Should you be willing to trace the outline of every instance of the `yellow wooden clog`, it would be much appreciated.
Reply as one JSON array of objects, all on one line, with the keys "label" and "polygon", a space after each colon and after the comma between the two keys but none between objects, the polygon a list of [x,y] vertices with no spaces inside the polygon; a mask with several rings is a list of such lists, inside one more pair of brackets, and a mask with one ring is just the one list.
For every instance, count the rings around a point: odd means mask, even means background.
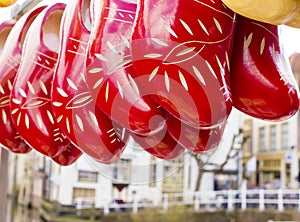
[{"label": "yellow wooden clog", "polygon": [[0,7],[6,7],[11,5],[15,3],[17,1],[15,0],[0,0]]},{"label": "yellow wooden clog", "polygon": [[300,12],[298,12],[298,13],[293,19],[286,23],[284,24],[295,28],[300,28]]},{"label": "yellow wooden clog", "polygon": [[[221,0],[225,5],[237,13],[246,17],[263,22],[278,25],[287,23],[295,17],[298,13],[300,9],[300,0]],[[295,23],[299,24],[297,21],[300,21],[297,19]]]}]

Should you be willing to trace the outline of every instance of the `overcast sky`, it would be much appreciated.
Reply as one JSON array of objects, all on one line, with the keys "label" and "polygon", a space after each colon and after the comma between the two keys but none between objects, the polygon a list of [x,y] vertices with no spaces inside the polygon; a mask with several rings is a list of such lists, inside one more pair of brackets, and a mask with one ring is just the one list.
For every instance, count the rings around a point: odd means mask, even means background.
[{"label": "overcast sky", "polygon": [[289,56],[295,52],[299,52],[300,54],[300,29],[293,28],[286,26],[280,26],[280,35],[285,53]]}]

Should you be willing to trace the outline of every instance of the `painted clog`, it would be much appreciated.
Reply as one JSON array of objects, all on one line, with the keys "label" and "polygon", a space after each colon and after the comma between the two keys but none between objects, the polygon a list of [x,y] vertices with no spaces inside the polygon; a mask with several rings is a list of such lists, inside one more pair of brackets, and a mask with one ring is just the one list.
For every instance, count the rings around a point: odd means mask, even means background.
[{"label": "painted clog", "polygon": [[[122,129],[115,124],[103,113],[99,110],[94,101],[86,84],[86,79],[84,74],[85,70],[85,63],[87,51],[87,47],[90,34],[90,24],[91,20],[90,9],[90,0],[77,0],[67,6],[65,15],[62,25],[62,38],[60,44],[61,44],[58,62],[53,81],[52,92],[52,104],[54,113],[58,121],[59,126],[67,137],[78,147],[85,153],[92,157],[96,160],[103,163],[111,163],[116,161],[124,150],[127,138]],[[102,1],[96,0],[100,5]],[[103,8],[102,5],[99,9]],[[95,5],[93,2],[91,5]]]},{"label": "painted clog", "polygon": [[281,50],[279,41],[278,26],[259,22],[240,16],[238,16],[232,63],[231,64],[231,86],[233,103],[236,108],[249,115],[260,119],[277,121],[286,119],[294,115],[299,110],[299,96],[298,87],[292,73],[290,65]]},{"label": "painted clog", "polygon": [[245,17],[258,21],[271,24],[277,25],[284,24],[288,22],[295,17],[295,15],[299,12],[300,8],[300,0],[275,0],[277,1],[271,0],[221,0],[225,5],[237,13]]},{"label": "painted clog", "polygon": [[212,128],[224,122],[230,113],[232,105],[230,94],[229,79],[230,64],[235,24],[235,14],[218,1],[203,0],[199,1],[189,0],[164,1],[156,0],[142,0],[139,9],[138,16],[132,38],[132,53],[137,82],[140,88],[144,88],[146,92],[151,92],[155,101],[171,114],[175,116],[183,122],[196,128]]},{"label": "painted clog", "polygon": [[41,153],[50,157],[55,157],[60,154],[69,147],[70,143],[68,139],[61,132],[54,117],[52,110],[50,92],[52,80],[57,61],[57,56],[59,48],[60,28],[61,19],[66,5],[62,3],[57,3],[45,8],[37,17],[29,29],[24,44],[24,49],[22,55],[22,59],[11,91],[10,106],[13,120],[17,129],[22,137],[28,144]]},{"label": "painted clog", "polygon": [[[86,65],[87,69],[86,74],[87,81],[93,96],[96,100],[97,106],[111,119],[123,127],[139,135],[144,135],[155,134],[164,128],[164,118],[168,114],[157,105],[149,96],[141,94],[134,77],[135,70],[132,65],[130,46],[130,38],[135,20],[137,4],[122,0],[108,0],[105,4],[103,13],[95,12],[96,18],[92,28],[88,58]],[[154,118],[160,116],[163,118]]]},{"label": "painted clog", "polygon": [[13,82],[14,82],[15,76],[18,70],[21,59],[21,56],[25,37],[30,26],[36,17],[46,6],[41,6],[22,16],[14,26],[8,36],[4,47],[2,53],[0,60],[0,101],[2,101],[2,105],[0,106],[0,110],[2,117],[0,123],[1,132],[0,137],[0,143],[5,147],[9,149],[14,152],[25,152],[30,150],[30,149],[21,137],[19,133],[16,129],[13,121],[11,117],[11,113],[9,105],[9,100]]}]

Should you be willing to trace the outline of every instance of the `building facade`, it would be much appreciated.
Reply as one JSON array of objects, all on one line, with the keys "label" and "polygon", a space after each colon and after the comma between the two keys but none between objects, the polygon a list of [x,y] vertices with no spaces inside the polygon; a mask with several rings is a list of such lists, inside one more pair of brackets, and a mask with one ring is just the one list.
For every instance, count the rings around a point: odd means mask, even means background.
[{"label": "building facade", "polygon": [[297,186],[299,173],[299,154],[298,131],[298,122],[299,116],[298,114],[288,120],[280,122],[268,122],[246,117],[245,124],[245,134],[251,134],[243,148],[244,165],[252,157],[256,157],[256,167],[257,171],[253,172],[248,178],[250,183],[254,186],[264,187],[270,184],[275,188],[274,181],[280,181],[280,188],[289,187],[294,188]]}]

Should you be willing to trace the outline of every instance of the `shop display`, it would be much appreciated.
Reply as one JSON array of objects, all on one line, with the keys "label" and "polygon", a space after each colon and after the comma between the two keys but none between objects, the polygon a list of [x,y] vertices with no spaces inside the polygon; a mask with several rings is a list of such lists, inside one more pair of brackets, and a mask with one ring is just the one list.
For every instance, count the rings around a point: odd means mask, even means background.
[{"label": "shop display", "polygon": [[[267,1],[191,0],[140,0],[136,1],[120,0],[74,0],[66,3],[53,3],[48,6],[39,6],[24,15],[16,22],[4,22],[0,27],[0,126],[1,130],[0,141],[2,146],[16,153],[25,153],[33,149],[51,158],[57,163],[63,166],[72,164],[84,153],[98,162],[109,164],[118,160],[126,147],[127,141],[131,138],[154,157],[169,160],[178,158],[187,150],[197,153],[204,153],[217,148],[222,138],[228,118],[233,107],[249,115],[263,120],[278,121],[289,118],[299,110],[299,92],[289,64],[281,51],[277,25],[283,23],[295,27],[299,25],[298,18],[300,7],[299,1],[280,0],[277,5]],[[264,15],[267,6],[272,8],[274,13]],[[5,30],[6,24],[11,30],[10,34]]]}]

